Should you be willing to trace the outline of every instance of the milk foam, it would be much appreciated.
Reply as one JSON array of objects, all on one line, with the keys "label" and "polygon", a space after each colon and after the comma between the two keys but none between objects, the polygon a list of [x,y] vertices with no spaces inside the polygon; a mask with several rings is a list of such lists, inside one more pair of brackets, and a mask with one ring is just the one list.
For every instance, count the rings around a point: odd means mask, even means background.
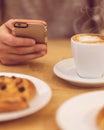
[{"label": "milk foam", "polygon": [[99,43],[97,44],[102,43],[104,44],[104,35],[96,34],[78,34],[74,36],[73,39],[74,40],[80,43],[89,43],[93,44],[94,43]]},{"label": "milk foam", "polygon": [[98,42],[102,39],[101,38],[96,36],[79,36],[79,41],[82,42],[94,42],[92,41]]}]

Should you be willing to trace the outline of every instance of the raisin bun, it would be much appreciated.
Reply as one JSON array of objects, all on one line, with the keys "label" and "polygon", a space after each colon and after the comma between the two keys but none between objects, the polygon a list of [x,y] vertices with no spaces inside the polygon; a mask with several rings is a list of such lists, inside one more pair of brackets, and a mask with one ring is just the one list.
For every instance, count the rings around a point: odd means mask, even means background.
[{"label": "raisin bun", "polygon": [[36,88],[34,84],[29,80],[24,78],[19,78],[14,76],[10,77],[6,76],[0,76],[0,112],[4,112],[15,111],[27,108],[28,106],[29,108],[29,101],[35,96],[36,92]]},{"label": "raisin bun", "polygon": [[97,124],[100,130],[104,130],[104,107],[102,108],[101,108],[97,114],[96,121]]}]

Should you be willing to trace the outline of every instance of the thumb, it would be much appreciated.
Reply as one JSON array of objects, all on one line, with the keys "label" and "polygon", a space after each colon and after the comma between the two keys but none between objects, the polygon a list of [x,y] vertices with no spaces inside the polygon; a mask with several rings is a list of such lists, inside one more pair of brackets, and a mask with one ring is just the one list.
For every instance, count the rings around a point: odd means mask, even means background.
[{"label": "thumb", "polygon": [[5,25],[9,30],[13,30],[14,26],[14,24],[16,21],[16,19],[11,19],[4,23],[4,27]]}]

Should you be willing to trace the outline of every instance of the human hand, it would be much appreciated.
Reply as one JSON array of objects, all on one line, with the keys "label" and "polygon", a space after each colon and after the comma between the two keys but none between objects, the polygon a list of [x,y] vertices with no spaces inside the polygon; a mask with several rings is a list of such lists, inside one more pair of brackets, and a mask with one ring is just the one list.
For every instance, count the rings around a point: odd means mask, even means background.
[{"label": "human hand", "polygon": [[12,31],[13,22],[14,22],[16,21],[12,19],[8,21],[2,25],[1,24],[0,31],[0,60],[2,64],[9,65],[20,64],[33,59],[40,57],[45,55],[47,51],[47,45],[45,44],[36,44],[36,41],[33,39],[29,38],[17,37],[13,35],[11,29]]}]

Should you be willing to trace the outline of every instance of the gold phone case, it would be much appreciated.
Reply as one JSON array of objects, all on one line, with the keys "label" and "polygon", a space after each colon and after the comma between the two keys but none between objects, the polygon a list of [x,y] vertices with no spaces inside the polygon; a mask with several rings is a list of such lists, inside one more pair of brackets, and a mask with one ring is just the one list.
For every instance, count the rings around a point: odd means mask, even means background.
[{"label": "gold phone case", "polygon": [[36,20],[16,20],[15,24],[14,22],[13,34],[15,34],[17,36],[26,37],[35,39],[37,43],[46,43],[47,41],[47,25],[44,21]]}]

